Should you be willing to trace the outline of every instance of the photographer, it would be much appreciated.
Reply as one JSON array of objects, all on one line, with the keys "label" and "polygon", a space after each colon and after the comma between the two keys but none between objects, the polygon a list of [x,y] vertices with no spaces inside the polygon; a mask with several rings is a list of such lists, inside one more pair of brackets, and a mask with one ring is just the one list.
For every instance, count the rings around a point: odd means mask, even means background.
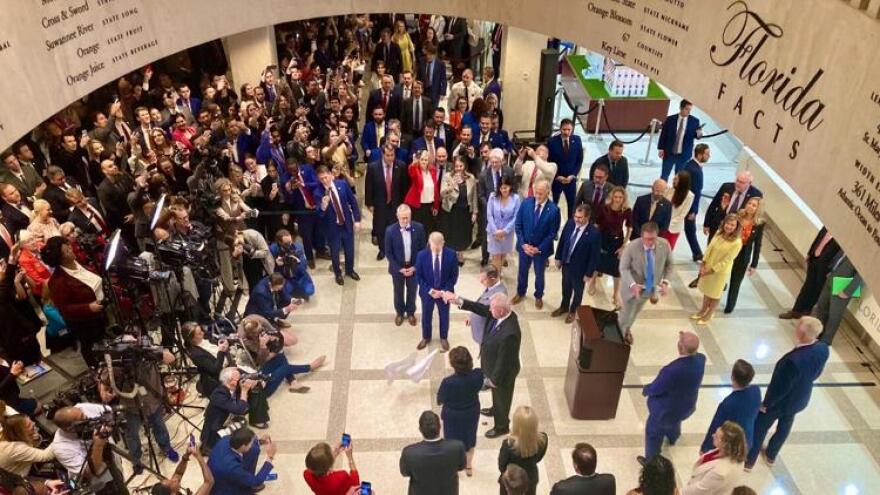
[{"label": "photographer", "polygon": [[[147,351],[151,354],[145,358],[135,350],[142,344],[131,342],[130,350],[123,351],[122,363],[118,366],[114,365],[112,383],[109,369],[103,368],[100,373],[98,387],[102,402],[106,404],[117,400],[124,408],[124,416],[126,421],[125,436],[126,445],[133,459],[135,473],[139,474],[143,471],[140,429],[145,419],[148,423],[152,434],[161,450],[170,461],[175,462],[179,461],[179,455],[172,447],[169,433],[164,421],[165,408],[163,391],[162,378],[156,362],[149,360],[157,359],[166,364],[172,364],[176,360],[169,351],[162,349],[160,358],[152,347]],[[120,395],[113,388],[114,381]],[[131,352],[130,358],[124,355]]]},{"label": "photographer", "polygon": [[280,328],[287,328],[291,325],[285,321],[288,315],[298,307],[302,300],[285,298],[284,291],[286,281],[283,275],[279,273],[273,273],[258,282],[251,290],[245,309],[245,316],[258,315],[271,322]]},{"label": "photographer", "polygon": [[101,417],[110,410],[104,405],[83,403],[60,409],[55,413],[53,420],[58,427],[51,445],[57,459],[66,470],[69,478],[75,482],[77,487],[88,486],[98,494],[116,495],[129,493],[127,489],[121,472],[114,462],[112,452],[107,444],[112,428],[98,424],[91,436],[83,436],[89,434],[90,421]]},{"label": "photographer", "polygon": [[[218,218],[222,234],[218,242],[221,272],[221,279],[226,290],[230,292],[235,290],[233,269],[241,274],[241,264],[235,264],[234,258],[246,254],[251,258],[260,260],[266,273],[272,273],[274,269],[274,261],[268,250],[268,246],[265,240],[259,232],[245,227],[244,219],[258,216],[258,211],[249,207],[237,192],[229,179],[221,178],[215,182],[215,189],[219,192],[220,202],[219,208],[215,212]],[[244,278],[239,275],[239,281]]]},{"label": "photographer", "polygon": [[[200,438],[203,448],[211,450],[220,438],[219,431],[226,423],[230,415],[241,416],[247,413],[249,409],[248,398],[250,391],[259,383],[252,379],[241,380],[241,375],[238,369],[234,367],[227,367],[220,372],[219,380],[221,385],[215,388],[210,396],[209,402],[204,414],[204,422]],[[265,422],[261,427],[266,428]],[[235,396],[238,390],[238,397]]]},{"label": "photographer", "polygon": [[323,366],[327,356],[320,356],[307,365],[293,365],[289,363],[283,349],[285,345],[293,345],[296,341],[294,336],[290,335],[290,340],[281,332],[265,324],[265,320],[247,316],[240,325],[239,330],[243,343],[249,352],[254,356],[262,374],[269,376],[269,380],[265,388],[266,397],[271,396],[284,381],[288,382],[290,392],[299,393],[305,393],[311,389],[307,387],[296,382],[296,375],[313,371]]},{"label": "photographer", "polygon": [[[198,463],[201,470],[203,482],[192,495],[210,495],[214,482],[214,478],[204,458],[197,448],[191,446],[182,457],[171,477],[156,484],[150,490],[151,495],[176,495],[181,493],[181,482],[191,456],[195,458]],[[186,493],[190,493],[188,489]]]},{"label": "photographer", "polygon": [[301,243],[294,242],[294,235],[290,230],[280,229],[275,234],[276,241],[269,246],[270,251],[275,258],[276,271],[282,274],[286,281],[282,293],[283,299],[294,298],[302,298],[307,301],[315,292],[315,286],[308,272],[308,263]]},{"label": "photographer", "polygon": [[[209,458],[208,465],[214,477],[216,485],[224,489],[214,491],[218,494],[230,495],[249,494],[262,489],[264,483],[272,470],[277,448],[269,436],[265,434],[258,442],[253,431],[247,428],[242,428],[219,440],[212,450]],[[258,472],[256,467],[262,444],[266,447],[266,459]]]}]

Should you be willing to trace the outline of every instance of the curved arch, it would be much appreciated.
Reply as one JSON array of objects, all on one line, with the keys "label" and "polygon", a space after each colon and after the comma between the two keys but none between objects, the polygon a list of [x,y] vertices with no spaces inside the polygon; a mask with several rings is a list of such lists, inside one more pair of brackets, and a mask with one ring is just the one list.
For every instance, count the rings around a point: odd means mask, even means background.
[{"label": "curved arch", "polygon": [[571,40],[600,53],[613,53],[615,58],[642,71],[692,100],[754,149],[789,183],[827,224],[874,287],[880,286],[880,272],[865,269],[880,246],[880,209],[871,199],[880,195],[880,89],[871,88],[880,75],[880,31],[875,20],[839,2],[820,0],[731,0],[727,3],[710,2],[603,0],[506,0],[501,10],[496,2],[433,0],[303,0],[298,2],[217,0],[184,2],[160,1],[132,4],[112,1],[78,0],[76,7],[53,3],[4,14],[0,54],[4,75],[0,80],[0,145],[5,146],[62,107],[102,85],[153,60],[209,40],[284,21],[362,12],[434,12],[495,21]]}]

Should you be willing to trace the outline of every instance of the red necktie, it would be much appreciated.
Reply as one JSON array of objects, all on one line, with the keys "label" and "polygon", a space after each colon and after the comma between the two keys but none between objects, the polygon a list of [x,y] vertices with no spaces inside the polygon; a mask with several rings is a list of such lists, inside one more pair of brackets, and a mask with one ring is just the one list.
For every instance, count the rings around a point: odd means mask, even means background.
[{"label": "red necktie", "polygon": [[603,191],[602,188],[603,187],[595,186],[594,185],[595,189],[593,200],[593,204],[596,205],[600,203]]},{"label": "red necktie", "polygon": [[388,99],[387,92],[384,92],[383,90],[382,102],[383,110],[387,110]]},{"label": "red necktie", "polygon": [[533,169],[531,174],[528,188],[527,193],[527,198],[533,197],[534,195],[533,190],[533,186],[535,178],[537,174],[538,168],[536,162],[533,166]]},{"label": "red necktie", "polygon": [[338,225],[342,225],[345,223],[343,213],[338,197],[337,197],[335,189],[331,187],[330,190],[331,202],[333,206],[336,216],[336,220]]},{"label": "red necktie", "polygon": [[300,191],[303,197],[305,205],[308,209],[314,208],[314,201],[311,190],[306,187],[301,171],[297,173],[299,181],[302,185]]},{"label": "red necktie", "polygon": [[103,233],[108,233],[108,228],[105,222],[100,214],[92,205],[88,205],[88,209],[92,214],[93,218],[97,221],[100,226]]}]

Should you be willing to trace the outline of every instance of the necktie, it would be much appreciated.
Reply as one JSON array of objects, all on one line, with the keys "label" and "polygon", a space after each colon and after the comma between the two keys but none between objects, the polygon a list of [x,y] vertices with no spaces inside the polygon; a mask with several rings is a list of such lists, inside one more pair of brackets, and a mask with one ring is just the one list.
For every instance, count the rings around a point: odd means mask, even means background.
[{"label": "necktie", "polygon": [[820,242],[817,246],[814,252],[814,257],[819,257],[822,253],[827,244],[831,241],[832,238],[831,234],[826,232],[826,233]]},{"label": "necktie", "polygon": [[650,221],[653,217],[658,201],[652,199],[650,208],[649,213],[649,219]]},{"label": "necktie", "polygon": [[539,203],[535,209],[535,213],[534,224],[536,227],[538,223],[541,215],[542,207]]},{"label": "necktie", "polygon": [[470,103],[469,96],[468,87],[465,83],[464,86],[464,97],[466,101],[466,107],[469,112],[470,109]]},{"label": "necktie", "polygon": [[343,213],[335,188],[331,187],[330,190],[331,201],[336,215],[336,220],[338,225],[344,225],[344,218]]},{"label": "necktie", "polygon": [[421,115],[421,98],[415,99],[415,104],[413,128],[419,130],[421,127],[422,120]]},{"label": "necktie", "polygon": [[441,285],[440,260],[439,254],[435,254],[434,257],[433,269],[434,287],[435,289],[439,289]]},{"label": "necktie", "polygon": [[432,83],[432,77],[434,69],[434,60],[431,60],[428,65],[425,83],[427,88],[430,88]]},{"label": "necktie", "polygon": [[563,151],[565,155],[568,155],[569,149],[569,140],[568,138],[564,138],[563,141]]},{"label": "necktie", "polygon": [[844,259],[845,255],[842,251],[837,254],[837,259],[836,261],[833,265],[830,272],[832,273],[837,269]]},{"label": "necktie", "polygon": [[498,321],[494,319],[493,318],[490,326],[489,333],[490,334],[494,334],[495,330],[496,330],[498,325]]},{"label": "necktie", "polygon": [[388,95],[386,91],[383,91],[382,102],[383,109],[387,111],[388,97]]},{"label": "necktie", "polygon": [[392,175],[392,170],[391,166],[386,164],[384,168],[385,168],[385,181],[386,199],[386,203],[389,204],[391,203],[391,197]]},{"label": "necktie", "polygon": [[298,178],[301,185],[300,191],[303,197],[305,205],[308,209],[312,209],[315,205],[311,190],[307,186],[306,188],[304,180],[301,170],[298,174]]},{"label": "necktie", "polygon": [[738,204],[740,195],[739,191],[735,191],[728,207],[728,211],[727,212],[728,214],[737,212],[738,210]]},{"label": "necktie", "polygon": [[678,121],[678,128],[676,134],[676,139],[674,149],[674,154],[682,154],[684,123],[685,125],[686,117],[679,116]]},{"label": "necktie", "polygon": [[537,164],[533,164],[533,168],[531,173],[526,197],[529,198],[534,196],[533,186],[538,170]]},{"label": "necktie", "polygon": [[98,223],[103,233],[107,233],[107,226],[104,220],[98,211],[94,207],[89,204],[87,207],[91,215]]},{"label": "necktie", "polygon": [[652,294],[654,290],[655,283],[654,278],[654,254],[653,249],[646,249],[646,263],[645,286],[645,294]]},{"label": "necktie", "polygon": [[570,263],[571,257],[573,253],[575,246],[577,240],[581,230],[581,227],[577,227],[574,231],[570,239],[568,252],[566,256],[565,262],[566,264]]},{"label": "necktie", "polygon": [[501,175],[500,171],[496,171],[494,174],[494,191],[497,191],[499,185],[501,181]]},{"label": "necktie", "polygon": [[593,199],[593,204],[596,205],[600,203],[602,198],[603,189],[604,188],[597,185],[593,185],[595,189]]}]

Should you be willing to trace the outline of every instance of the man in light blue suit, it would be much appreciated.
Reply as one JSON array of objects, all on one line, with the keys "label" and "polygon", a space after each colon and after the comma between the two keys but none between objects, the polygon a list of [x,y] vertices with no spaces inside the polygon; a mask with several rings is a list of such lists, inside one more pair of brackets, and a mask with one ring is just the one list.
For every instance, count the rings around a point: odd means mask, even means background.
[{"label": "man in light blue suit", "polygon": [[[489,305],[493,294],[500,293],[507,295],[507,289],[501,278],[497,268],[493,264],[489,264],[482,267],[480,272],[479,279],[481,285],[485,287],[484,291],[480,295],[476,302],[485,305]],[[471,313],[468,317],[466,324],[470,326],[474,341],[481,345],[485,327],[485,317],[475,313]]]},{"label": "man in light blue suit", "polygon": [[[745,462],[745,468],[748,472],[754,465],[760,452],[767,464],[772,466],[793,425],[795,415],[806,408],[810,400],[814,382],[819,378],[829,357],[829,348],[827,344],[817,339],[823,328],[821,322],[816,318],[805,316],[798,321],[795,333],[797,343],[795,348],[784,355],[777,362],[754,425],[754,437]],[[776,422],[776,431],[769,441],[765,450],[762,445],[770,427]]]},{"label": "man in light blue suit", "polygon": [[423,225],[411,220],[412,214],[410,207],[405,204],[400,204],[396,210],[397,222],[390,225],[386,228],[384,235],[384,250],[388,263],[388,270],[393,282],[394,304],[396,314],[395,325],[400,326],[406,317],[410,325],[415,326],[416,322],[415,314],[416,306],[415,301],[418,284],[416,274],[415,263],[418,253],[425,248],[426,237]]},{"label": "man in light blue suit", "polygon": [[560,213],[558,208],[553,202],[549,201],[550,187],[549,183],[543,179],[536,182],[533,188],[534,196],[523,201],[517,214],[515,223],[516,239],[516,248],[519,254],[519,267],[517,281],[517,293],[511,302],[517,304],[522,301],[525,296],[528,286],[529,271],[534,264],[535,278],[535,307],[540,310],[543,306],[544,282],[544,275],[546,264],[553,252],[553,243],[560,226]]},{"label": "man in light blue suit", "polygon": [[439,232],[432,232],[429,237],[428,249],[423,249],[416,257],[415,271],[419,286],[419,292],[422,303],[422,339],[417,346],[419,350],[424,349],[432,339],[432,320],[435,305],[439,315],[439,328],[441,348],[444,352],[449,350],[449,344],[447,339],[449,326],[449,305],[443,298],[443,292],[453,292],[458,276],[458,265],[456,251],[445,247],[444,235]]}]

